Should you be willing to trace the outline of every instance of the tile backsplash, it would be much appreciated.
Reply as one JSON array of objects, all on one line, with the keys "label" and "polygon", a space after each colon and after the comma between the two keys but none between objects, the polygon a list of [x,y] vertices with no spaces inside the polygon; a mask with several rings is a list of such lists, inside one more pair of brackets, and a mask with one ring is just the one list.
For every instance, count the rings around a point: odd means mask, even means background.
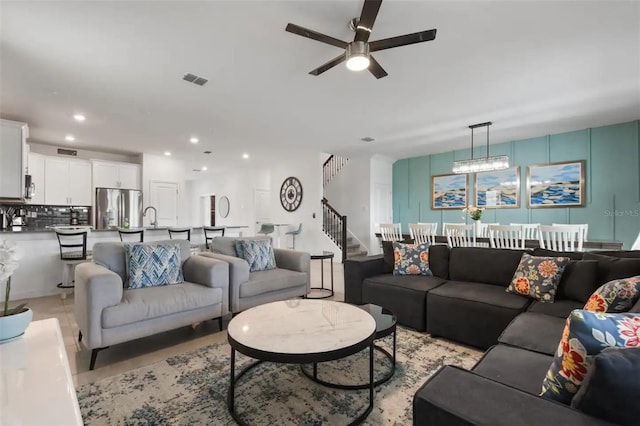
[{"label": "tile backsplash", "polygon": [[55,225],[71,225],[71,211],[75,210],[78,214],[79,225],[90,225],[91,207],[83,206],[76,207],[70,206],[32,205],[34,204],[22,205],[13,205],[0,205],[0,211],[6,212],[10,209],[14,209],[17,215],[22,210],[26,228],[31,229],[39,229]]}]

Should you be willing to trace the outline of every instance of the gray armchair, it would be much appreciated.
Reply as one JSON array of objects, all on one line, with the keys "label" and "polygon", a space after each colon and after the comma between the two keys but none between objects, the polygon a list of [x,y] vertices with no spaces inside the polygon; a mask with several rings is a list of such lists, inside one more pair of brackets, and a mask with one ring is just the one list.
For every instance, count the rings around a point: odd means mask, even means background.
[{"label": "gray armchair", "polygon": [[123,288],[127,278],[124,244],[120,242],[95,243],[93,250],[93,263],[85,263],[77,266],[75,276],[75,317],[80,329],[79,338],[88,349],[92,349],[90,371],[94,368],[98,351],[109,346],[211,319],[218,318],[222,330],[222,317],[229,314],[229,267],[226,262],[204,257],[190,255],[189,241],[185,240],[156,241],[148,244],[172,243],[180,245],[184,283],[137,289]]},{"label": "gray armchair", "polygon": [[213,252],[200,253],[199,256],[224,261],[229,264],[229,291],[230,309],[232,313],[238,313],[255,306],[270,302],[284,300],[295,297],[304,297],[310,292],[310,254],[305,252],[281,249],[274,249],[276,264],[276,269],[256,272],[249,272],[249,265],[244,259],[237,257],[235,246],[236,241],[240,239],[270,239],[270,237],[247,237],[243,238],[231,237],[214,237],[212,241]]}]

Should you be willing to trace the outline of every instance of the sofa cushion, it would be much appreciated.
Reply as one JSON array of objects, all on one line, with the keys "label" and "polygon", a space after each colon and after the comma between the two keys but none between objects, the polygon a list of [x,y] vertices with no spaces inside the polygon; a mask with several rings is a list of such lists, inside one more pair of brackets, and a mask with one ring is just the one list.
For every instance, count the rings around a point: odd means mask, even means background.
[{"label": "sofa cushion", "polygon": [[564,321],[574,309],[583,309],[583,303],[571,300],[564,299],[562,300],[555,300],[554,303],[542,303],[535,301],[528,307],[527,311],[543,314],[563,319]]},{"label": "sofa cushion", "polygon": [[559,283],[557,291],[557,298],[569,299],[585,303],[598,286],[597,276],[598,270],[598,262],[594,260],[582,260],[578,261],[572,261],[566,266]]},{"label": "sofa cushion", "polygon": [[[533,312],[524,312],[517,316],[507,327],[498,338],[498,342],[528,350],[538,352],[549,356],[553,356],[561,339],[566,319]],[[540,390],[538,386],[536,393]],[[542,305],[547,306],[550,304],[543,304]]]},{"label": "sofa cushion", "polygon": [[449,279],[449,264],[450,248],[445,244],[434,244],[429,247],[429,267],[434,276],[445,279]]},{"label": "sofa cushion", "polygon": [[432,274],[429,268],[429,243],[419,244],[409,244],[394,241],[392,244],[394,251],[394,264],[393,275],[425,275],[430,276]]},{"label": "sofa cushion", "polygon": [[396,315],[398,323],[421,331],[425,330],[425,322],[426,296],[429,291],[444,283],[444,279],[432,276],[394,276],[390,274],[384,274],[365,279],[363,283],[363,303],[372,303],[388,309]]},{"label": "sofa cushion", "polygon": [[[244,238],[238,237],[227,237],[217,236],[212,239],[213,252],[230,256],[239,257],[236,248],[236,242]],[[265,236],[256,236],[250,238],[253,240],[271,240],[271,237]]]},{"label": "sofa cushion", "polygon": [[[390,273],[393,271],[395,263],[394,247],[393,246],[394,241],[382,241],[382,245],[384,262],[383,273]],[[415,241],[409,238],[405,238],[402,242],[411,244]]]},{"label": "sofa cushion", "polygon": [[[93,249],[93,262],[97,264],[105,267],[111,271],[117,273],[125,286],[128,278],[127,274],[125,248],[123,242],[99,242],[94,244]],[[160,240],[158,241],[146,243],[151,245],[166,244],[176,244],[180,246],[181,265],[191,256],[190,247],[190,242],[187,240]]]},{"label": "sofa cushion", "polygon": [[639,276],[614,280],[607,283],[598,288],[591,296],[584,306],[585,310],[597,312],[628,312],[640,298],[640,274]]},{"label": "sofa cushion", "polygon": [[600,251],[594,252],[594,254],[610,256],[610,257],[627,258],[640,258],[640,250],[617,250],[615,251]]},{"label": "sofa cushion", "polygon": [[125,287],[133,289],[158,286],[178,283],[184,281],[180,259],[181,255],[179,245],[173,243],[169,244],[125,243],[124,245],[126,258],[127,276]]},{"label": "sofa cushion", "polygon": [[520,262],[506,291],[546,302],[553,302],[557,288],[564,270],[570,259],[566,257],[544,257],[532,256],[523,252]]},{"label": "sofa cushion", "polygon": [[102,312],[102,328],[112,328],[168,315],[210,306],[222,303],[222,288],[212,288],[188,282],[183,282],[178,284],[140,289],[130,289],[124,290],[121,303],[105,308]]},{"label": "sofa cushion", "polygon": [[240,298],[250,297],[270,292],[299,286],[306,285],[307,281],[307,276],[306,272],[291,271],[291,270],[277,268],[275,269],[250,273],[248,281],[240,285],[239,294]]},{"label": "sofa cushion", "polygon": [[533,394],[538,394],[540,390],[540,385],[546,373],[553,358],[551,356],[506,345],[499,344],[489,349],[472,369],[474,373],[482,376]]},{"label": "sofa cushion", "polygon": [[250,272],[254,272],[270,270],[276,268],[276,263],[274,251],[270,240],[236,240],[236,252],[238,253],[238,257],[245,259],[249,265]]},{"label": "sofa cushion", "polygon": [[435,336],[440,336],[473,346],[485,349],[495,344],[501,333],[513,319],[529,305],[531,299],[505,292],[503,287],[490,284],[484,284],[468,282],[449,281],[430,291],[427,295],[427,332]]},{"label": "sofa cushion", "polygon": [[636,426],[639,422],[639,415],[636,408],[640,398],[640,348],[632,348],[616,349],[610,348],[594,357],[591,367],[580,390],[572,400],[571,406],[590,415],[627,426]]},{"label": "sofa cushion", "polygon": [[510,283],[524,251],[520,250],[485,248],[467,247],[455,247],[450,250],[449,267],[449,275],[451,280],[458,281],[474,282],[497,285],[505,287]]},{"label": "sofa cushion", "polygon": [[605,313],[576,310],[568,317],[561,341],[555,354],[553,362],[546,375],[542,387],[542,396],[565,404],[570,404],[573,397],[580,388],[594,357],[608,347],[640,347],[640,315],[625,313]]},{"label": "sofa cushion", "polygon": [[619,258],[597,254],[596,253],[586,252],[584,256],[585,260],[598,260],[598,285],[606,283],[615,279],[624,278],[640,275],[640,259],[630,258]]},{"label": "sofa cushion", "polygon": [[533,249],[532,255],[537,256],[560,257],[567,257],[573,260],[582,260],[584,256],[584,252],[570,252],[556,251],[537,247]]},{"label": "sofa cushion", "polygon": [[640,313],[640,300],[638,300],[634,306],[628,311],[631,313]]}]

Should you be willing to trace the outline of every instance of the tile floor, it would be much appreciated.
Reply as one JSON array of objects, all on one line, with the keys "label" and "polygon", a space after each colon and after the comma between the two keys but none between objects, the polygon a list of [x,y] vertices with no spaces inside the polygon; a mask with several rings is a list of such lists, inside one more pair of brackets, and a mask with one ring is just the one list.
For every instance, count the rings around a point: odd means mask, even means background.
[{"label": "tile floor", "polygon": [[[226,340],[226,333],[220,332],[217,320],[206,321],[195,328],[185,327],[114,346],[99,353],[95,369],[89,372],[90,351],[77,341],[79,329],[74,317],[73,296],[61,299],[58,295],[12,302],[12,303],[27,302],[34,312],[33,321],[56,317],[59,321],[75,385],[77,386],[112,376],[160,361],[164,359],[208,345]],[[334,262],[334,286],[335,294],[332,300],[344,301],[343,264]],[[320,261],[314,260],[311,264],[311,287],[320,287]],[[324,261],[324,288],[330,287],[330,263]]]}]

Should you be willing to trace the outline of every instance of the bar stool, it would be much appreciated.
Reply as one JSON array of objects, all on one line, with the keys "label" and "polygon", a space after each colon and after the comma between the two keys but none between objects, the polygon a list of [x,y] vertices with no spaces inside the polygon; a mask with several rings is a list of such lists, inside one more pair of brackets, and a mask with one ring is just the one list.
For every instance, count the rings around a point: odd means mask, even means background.
[{"label": "bar stool", "polygon": [[265,235],[265,236],[269,234],[274,232],[275,228],[274,224],[270,223],[262,223],[261,226],[260,230],[257,233]]},{"label": "bar stool", "polygon": [[135,242],[144,242],[144,229],[133,229],[135,230],[127,229],[123,229],[119,228],[118,230],[121,242]]},{"label": "bar stool", "polygon": [[301,222],[296,230],[289,231],[284,234],[289,235],[293,236],[292,237],[292,249],[296,250],[295,249],[295,237],[301,233],[303,225]]},{"label": "bar stool", "polygon": [[187,228],[168,228],[170,239],[174,239],[174,234],[176,237],[176,239],[185,239],[189,241],[191,241],[191,228],[185,227]]},{"label": "bar stool", "polygon": [[[74,282],[75,266],[80,263],[91,261],[92,257],[92,252],[87,249],[87,241],[88,231],[83,231],[71,230],[67,231],[63,230],[56,230],[56,235],[59,242],[60,258],[63,263],[63,278],[61,283],[56,286],[61,289],[69,289],[74,288]],[[66,292],[62,292],[61,298],[66,298]]]},{"label": "bar stool", "polygon": [[215,236],[224,236],[225,234],[225,227],[217,227],[205,226],[203,227],[205,238],[205,246],[208,251],[211,247],[210,246],[210,242],[214,237]]}]

